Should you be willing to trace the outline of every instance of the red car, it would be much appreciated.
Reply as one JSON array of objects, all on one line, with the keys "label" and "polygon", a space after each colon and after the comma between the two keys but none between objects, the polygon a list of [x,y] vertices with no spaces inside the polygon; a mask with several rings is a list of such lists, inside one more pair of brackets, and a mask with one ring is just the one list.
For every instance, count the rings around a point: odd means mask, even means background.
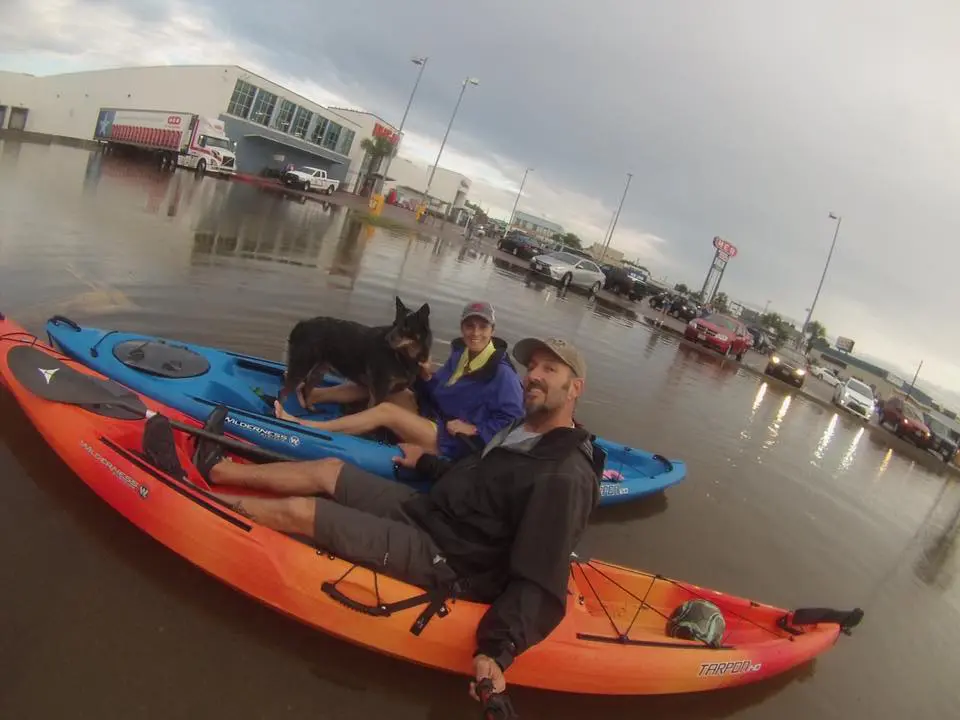
[{"label": "red car", "polygon": [[742,360],[744,354],[753,345],[753,340],[744,323],[730,316],[719,314],[712,314],[705,317],[692,320],[686,327],[684,333],[685,338],[692,342],[701,344],[725,355],[734,355],[738,361]]}]

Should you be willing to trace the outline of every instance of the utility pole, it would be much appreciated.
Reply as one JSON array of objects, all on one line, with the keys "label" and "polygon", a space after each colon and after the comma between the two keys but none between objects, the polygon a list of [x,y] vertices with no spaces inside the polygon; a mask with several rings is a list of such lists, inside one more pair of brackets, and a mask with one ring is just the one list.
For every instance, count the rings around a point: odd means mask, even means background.
[{"label": "utility pole", "polygon": [[921,360],[916,371],[912,381],[911,382],[907,394],[908,397],[912,397],[912,392],[914,389],[916,381],[918,377],[923,364],[923,360]]},{"label": "utility pole", "polygon": [[526,168],[520,185],[520,188],[516,197],[514,205],[511,214],[508,226],[508,230],[513,225],[517,208],[528,173],[535,168]]},{"label": "utility pole", "polygon": [[600,257],[598,262],[602,263],[613,237],[614,233],[632,178],[632,173],[627,173],[627,180],[623,194],[611,227],[609,235],[605,243]]},{"label": "utility pole", "polygon": [[[415,83],[407,104],[398,129],[398,146],[402,139],[402,135],[406,120],[423,73],[429,58],[427,56],[410,58],[412,62],[420,67]],[[394,147],[394,152],[388,156],[386,166],[382,172],[382,177],[379,190],[382,191],[383,185],[387,180],[389,171],[394,154],[398,151],[398,147]]]}]

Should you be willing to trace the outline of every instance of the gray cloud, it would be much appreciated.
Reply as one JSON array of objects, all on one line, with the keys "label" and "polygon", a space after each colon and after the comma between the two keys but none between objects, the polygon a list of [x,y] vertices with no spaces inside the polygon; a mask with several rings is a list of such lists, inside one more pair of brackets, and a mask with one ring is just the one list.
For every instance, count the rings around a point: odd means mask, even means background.
[{"label": "gray cloud", "polygon": [[[635,174],[619,227],[664,237],[671,280],[701,283],[711,256],[710,240],[718,233],[740,246],[723,282],[728,293],[802,318],[818,280],[832,232],[828,211],[844,215],[840,241],[817,314],[834,331],[857,338],[906,366],[914,362],[908,350],[935,355],[960,385],[960,369],[948,368],[960,342],[944,330],[959,296],[953,278],[960,256],[951,236],[960,223],[960,205],[954,198],[960,179],[960,104],[954,91],[960,16],[954,2],[934,0],[909,4],[818,0],[792,6],[753,0],[718,3],[682,3],[562,0],[481,0],[468,4],[437,0],[329,4],[203,0],[186,7],[203,9],[228,38],[283,74],[311,80],[398,123],[415,75],[412,53],[432,57],[407,124],[409,131],[438,138],[444,129],[464,75],[477,75],[482,84],[468,93],[449,144],[459,152],[483,157],[496,156],[538,168],[533,182],[569,188],[615,206],[627,170]],[[164,5],[139,2],[121,4],[144,23],[162,22]]]}]

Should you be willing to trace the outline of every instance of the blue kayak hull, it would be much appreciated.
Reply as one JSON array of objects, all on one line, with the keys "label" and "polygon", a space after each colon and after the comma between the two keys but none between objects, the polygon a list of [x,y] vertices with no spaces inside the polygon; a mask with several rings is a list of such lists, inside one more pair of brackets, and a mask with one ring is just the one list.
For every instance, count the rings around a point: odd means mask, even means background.
[{"label": "blue kayak hull", "polygon": [[[396,445],[384,441],[317,430],[275,418],[273,401],[282,386],[284,365],[271,360],[154,336],[79,326],[64,318],[51,318],[46,327],[50,342],[65,354],[112,379],[201,421],[220,403],[228,408],[226,432],[297,460],[337,457],[385,478],[398,480],[423,490],[426,486],[411,471],[397,467],[392,459],[400,454]],[[603,506],[631,501],[661,491],[685,479],[685,463],[599,438],[597,443],[608,453],[599,503]],[[342,409],[336,405],[321,406],[308,413],[292,397],[284,404],[289,413],[311,420],[327,420],[338,416]],[[341,380],[329,374],[324,383],[335,384]]]}]

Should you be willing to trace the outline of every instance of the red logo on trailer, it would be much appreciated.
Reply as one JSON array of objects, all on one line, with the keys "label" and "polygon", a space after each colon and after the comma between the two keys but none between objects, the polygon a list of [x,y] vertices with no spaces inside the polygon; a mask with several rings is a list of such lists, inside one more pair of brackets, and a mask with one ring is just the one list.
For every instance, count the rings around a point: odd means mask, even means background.
[{"label": "red logo on trailer", "polygon": [[725,254],[730,258],[736,257],[738,251],[735,245],[724,240],[718,236],[714,238],[713,245],[718,251]]},{"label": "red logo on trailer", "polygon": [[182,118],[176,115],[172,115],[167,117],[167,125],[173,125],[178,126],[182,123]]}]

